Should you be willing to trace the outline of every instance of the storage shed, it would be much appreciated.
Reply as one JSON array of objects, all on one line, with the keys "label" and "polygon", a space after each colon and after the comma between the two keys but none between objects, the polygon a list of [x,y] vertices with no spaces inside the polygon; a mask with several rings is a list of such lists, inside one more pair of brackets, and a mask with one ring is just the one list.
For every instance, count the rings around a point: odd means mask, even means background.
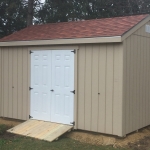
[{"label": "storage shed", "polygon": [[55,122],[72,125],[73,124],[75,129],[78,129],[103,133],[122,136],[146,126],[150,124],[150,35],[150,16],[146,14],[143,15],[129,16],[89,20],[63,23],[53,23],[41,25],[36,25],[30,26],[20,31],[0,39],[0,116],[5,117],[26,120],[30,118],[40,120]]}]

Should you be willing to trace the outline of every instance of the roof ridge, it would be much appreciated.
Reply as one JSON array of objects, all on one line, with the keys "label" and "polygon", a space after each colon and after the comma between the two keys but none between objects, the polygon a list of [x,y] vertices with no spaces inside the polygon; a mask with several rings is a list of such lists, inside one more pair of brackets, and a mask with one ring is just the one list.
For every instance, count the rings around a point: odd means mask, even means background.
[{"label": "roof ridge", "polygon": [[133,15],[123,16],[115,17],[101,18],[92,19],[84,20],[75,21],[61,22],[49,23],[41,24],[37,24],[29,26],[29,27],[34,26],[38,26],[49,25],[50,24],[52,25],[55,24],[53,25],[58,24],[64,24],[75,23],[86,22],[97,21],[101,20],[105,20],[109,19],[107,20],[116,18],[120,19],[119,18],[131,17],[138,16],[147,16],[150,14],[141,14],[139,15]]}]

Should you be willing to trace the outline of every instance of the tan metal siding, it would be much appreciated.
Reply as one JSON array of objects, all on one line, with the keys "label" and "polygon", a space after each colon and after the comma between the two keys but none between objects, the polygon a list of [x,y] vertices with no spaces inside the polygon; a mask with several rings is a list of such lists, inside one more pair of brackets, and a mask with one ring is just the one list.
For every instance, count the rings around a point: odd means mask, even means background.
[{"label": "tan metal siding", "polygon": [[88,44],[86,45],[80,45],[78,55],[78,128],[80,129],[117,135],[122,136],[122,89],[123,57],[123,53],[122,44]]},{"label": "tan metal siding", "polygon": [[92,49],[93,56],[92,57],[92,69],[91,74],[92,76],[91,80],[92,82],[91,91],[92,89],[91,94],[92,94],[91,99],[92,99],[91,104],[91,129],[93,129],[93,131],[97,131],[98,127],[98,119],[97,121],[98,115],[98,99],[99,95],[98,92],[99,94],[98,80],[99,70],[96,68],[98,68],[99,60],[99,55],[97,55],[99,52],[99,45],[97,45],[93,48],[95,49]]},{"label": "tan metal siding", "polygon": [[[129,37],[123,42],[124,52],[124,64],[123,69],[124,67],[123,75],[124,73],[123,86],[124,91],[123,89],[124,113],[124,120],[123,120],[125,124],[123,129],[123,133],[125,134],[129,133],[146,126],[150,124],[150,120],[149,116],[150,112],[150,104],[149,100],[150,96],[150,70],[149,66],[150,62],[150,50],[149,52],[150,44],[150,34],[145,32],[145,25],[144,25]],[[146,23],[150,25],[150,22]]]},{"label": "tan metal siding", "polygon": [[[122,61],[123,53],[122,44],[88,44],[84,45],[80,45],[79,48],[78,53],[76,53],[76,59],[75,66],[76,70],[75,83],[75,88],[77,95],[75,99],[77,105],[75,114],[76,128],[86,130],[105,133],[118,135],[122,137],[122,72],[123,67]],[[3,48],[2,53],[2,79],[3,83],[2,94],[3,98],[2,105],[2,116],[11,118],[22,119],[26,120],[28,118],[30,107],[30,93],[28,89],[30,85],[30,59],[29,50],[62,49],[78,49],[78,46],[44,46],[42,47],[9,47]]]},{"label": "tan metal siding", "polygon": [[29,54],[27,48],[23,48],[19,47],[18,48],[12,47],[5,47],[7,48],[2,48],[2,92],[2,116],[5,117],[18,119],[22,119],[24,120],[28,119],[28,115],[29,113],[26,108],[28,105],[28,96],[27,98],[28,92],[28,87],[29,89],[28,80],[28,66],[27,68],[28,63],[28,59],[27,59]]}]

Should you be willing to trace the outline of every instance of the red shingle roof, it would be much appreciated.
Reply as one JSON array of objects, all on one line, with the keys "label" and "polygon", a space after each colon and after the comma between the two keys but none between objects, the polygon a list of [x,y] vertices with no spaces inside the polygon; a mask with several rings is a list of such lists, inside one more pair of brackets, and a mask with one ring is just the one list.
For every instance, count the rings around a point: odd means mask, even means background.
[{"label": "red shingle roof", "polygon": [[12,34],[1,39],[0,38],[1,43],[3,41],[23,41],[38,40],[42,40],[61,39],[82,38],[95,37],[105,37],[116,36],[120,36],[122,35],[133,27],[148,16],[150,16],[147,14],[145,15],[128,16],[122,17],[109,18],[97,19],[89,20],[73,22],[56,23],[52,23],[40,25],[33,25]]}]

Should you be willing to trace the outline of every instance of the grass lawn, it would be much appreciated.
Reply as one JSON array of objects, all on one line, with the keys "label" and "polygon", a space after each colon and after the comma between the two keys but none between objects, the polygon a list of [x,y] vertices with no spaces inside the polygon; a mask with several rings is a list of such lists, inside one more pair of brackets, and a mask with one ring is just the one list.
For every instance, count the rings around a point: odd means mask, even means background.
[{"label": "grass lawn", "polygon": [[24,137],[19,136],[7,133],[6,134],[6,130],[10,127],[8,127],[5,125],[0,125],[0,150],[125,150],[123,149],[117,149],[113,148],[110,146],[96,146],[88,144],[78,142],[78,141],[73,140],[69,138],[63,137],[58,139],[60,140],[52,142],[50,142],[52,143],[38,140],[32,138]]}]

